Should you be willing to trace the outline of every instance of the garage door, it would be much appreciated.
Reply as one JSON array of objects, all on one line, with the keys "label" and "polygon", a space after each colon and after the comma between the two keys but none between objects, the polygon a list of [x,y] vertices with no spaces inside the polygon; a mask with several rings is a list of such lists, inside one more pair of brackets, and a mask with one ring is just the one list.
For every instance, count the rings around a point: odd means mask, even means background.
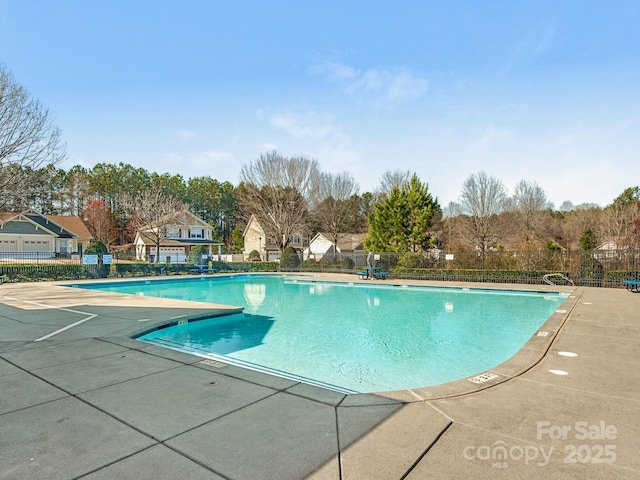
[{"label": "garage door", "polygon": [[170,261],[173,263],[178,262],[183,262],[186,260],[185,249],[184,247],[161,247],[160,252],[160,257],[159,261],[162,263],[166,262],[167,257],[170,257]]},{"label": "garage door", "polygon": [[17,241],[15,240],[0,240],[0,252],[16,252],[18,251],[17,246]]},{"label": "garage door", "polygon": [[23,252],[50,252],[50,241],[23,241]]}]

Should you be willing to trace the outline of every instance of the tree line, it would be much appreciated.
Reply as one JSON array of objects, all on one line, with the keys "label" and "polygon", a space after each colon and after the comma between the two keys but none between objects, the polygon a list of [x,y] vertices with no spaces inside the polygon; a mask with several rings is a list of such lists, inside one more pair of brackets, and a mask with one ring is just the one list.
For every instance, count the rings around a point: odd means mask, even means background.
[{"label": "tree line", "polygon": [[[640,191],[638,187],[627,188],[605,208],[590,204],[573,207],[569,210],[556,210],[549,202],[544,191],[537,183],[524,180],[518,183],[512,195],[508,195],[501,181],[482,172],[471,175],[462,186],[459,202],[450,204],[443,210],[425,183],[409,171],[388,171],[381,177],[379,187],[373,192],[360,193],[358,185],[349,172],[332,174],[321,171],[317,161],[302,157],[287,158],[274,150],[243,166],[239,185],[204,176],[185,179],[180,175],[160,174],[126,164],[98,164],[89,169],[79,166],[64,170],[51,165],[35,169],[25,166],[12,166],[14,183],[22,185],[20,193],[2,194],[4,211],[18,212],[32,210],[47,214],[82,216],[96,239],[109,246],[130,243],[141,223],[134,220],[136,211],[167,213],[187,209],[213,226],[216,241],[224,242],[228,252],[242,252],[242,232],[251,215],[255,216],[274,245],[283,250],[294,236],[309,238],[321,230],[336,245],[344,233],[368,233],[364,245],[368,250],[398,252],[420,252],[436,247],[452,251],[504,249],[511,250],[574,249],[611,241],[616,249],[638,244],[640,221]],[[135,202],[152,193],[153,200],[135,207]],[[175,203],[169,210],[160,208],[168,202]],[[582,237],[591,239],[589,244],[581,244]],[[152,229],[153,222],[144,226]]]},{"label": "tree line", "polygon": [[[131,226],[132,214],[129,207],[134,198],[140,199],[146,192],[154,191],[161,193],[160,199],[166,202],[170,199],[177,202],[176,207],[186,205],[190,211],[212,225],[218,234],[217,241],[229,238],[236,223],[236,188],[230,182],[222,182],[207,176],[185,179],[180,175],[160,174],[122,163],[114,164],[100,163],[89,169],[77,165],[66,171],[51,164],[39,169],[19,167],[14,175],[15,184],[22,184],[21,192],[2,196],[2,210],[16,212],[31,210],[46,214],[82,216],[91,227],[93,223],[101,224],[100,232],[91,232],[105,244],[124,243],[131,242],[136,229]],[[109,215],[113,221],[113,229],[105,228]]]},{"label": "tree line", "polygon": [[442,208],[425,183],[410,171],[392,170],[383,173],[376,191],[362,193],[350,172],[323,173],[317,161],[303,156],[287,157],[275,151],[265,153],[242,167],[238,186],[206,176],[188,178],[178,175],[152,172],[123,163],[100,163],[91,168],[75,166],[67,170],[56,167],[65,155],[60,132],[50,119],[49,112],[16,82],[6,68],[0,66],[0,211],[19,212],[31,210],[46,214],[82,216],[95,239],[111,247],[130,244],[137,229],[154,230],[158,246],[166,234],[167,225],[187,209],[213,226],[216,241],[224,242],[226,252],[240,252],[243,248],[242,231],[252,215],[257,219],[271,243],[283,252],[294,237],[309,238],[322,231],[336,246],[344,233],[366,233],[364,245],[368,251],[423,252],[436,248],[454,251],[590,249],[607,240],[615,248],[638,247],[640,235],[640,191],[637,186],[627,188],[605,208],[589,204],[575,207],[566,201],[557,211],[550,203],[544,191],[536,182],[521,180],[510,196],[500,180],[482,171],[470,175],[462,185],[459,201]]}]

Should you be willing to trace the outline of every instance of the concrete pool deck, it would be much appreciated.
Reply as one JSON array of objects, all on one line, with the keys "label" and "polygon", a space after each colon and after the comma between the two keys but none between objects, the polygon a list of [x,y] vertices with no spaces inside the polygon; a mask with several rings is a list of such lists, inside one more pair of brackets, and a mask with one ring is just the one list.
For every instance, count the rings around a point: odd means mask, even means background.
[{"label": "concrete pool deck", "polygon": [[[439,387],[386,394],[343,394],[138,342],[129,337],[150,325],[209,315],[226,307],[70,288],[44,282],[0,285],[0,479],[302,479],[534,478],[634,479],[640,477],[640,337],[640,295],[623,290],[579,287],[551,289],[571,292],[571,296],[543,327],[549,335],[533,338],[514,359],[490,371],[497,376],[479,384],[463,380]],[[546,290],[540,286],[494,285],[498,288]],[[352,281],[354,276],[325,276],[318,279]],[[460,286],[453,283],[405,282],[418,284]]]}]

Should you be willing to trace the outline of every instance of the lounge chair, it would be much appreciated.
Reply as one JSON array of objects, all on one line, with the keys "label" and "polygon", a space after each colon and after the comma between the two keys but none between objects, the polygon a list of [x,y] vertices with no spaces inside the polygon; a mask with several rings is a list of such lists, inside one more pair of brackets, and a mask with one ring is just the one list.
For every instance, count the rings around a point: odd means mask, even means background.
[{"label": "lounge chair", "polygon": [[636,280],[624,280],[624,284],[627,289],[632,292],[640,292],[640,273],[638,273],[638,279]]},{"label": "lounge chair", "polygon": [[192,274],[202,274],[211,273],[209,274],[217,273],[217,269],[215,268],[209,268],[208,265],[197,265],[193,268],[191,268],[187,271]]}]

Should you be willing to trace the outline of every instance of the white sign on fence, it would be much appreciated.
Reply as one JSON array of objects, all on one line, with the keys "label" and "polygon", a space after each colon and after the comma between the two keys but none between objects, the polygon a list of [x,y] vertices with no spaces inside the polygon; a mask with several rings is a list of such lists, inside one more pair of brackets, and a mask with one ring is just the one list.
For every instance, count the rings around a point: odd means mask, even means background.
[{"label": "white sign on fence", "polygon": [[84,254],[82,258],[82,263],[86,265],[97,265],[98,263],[98,255],[90,254],[92,255],[88,255]]},{"label": "white sign on fence", "polygon": [[112,263],[112,255],[108,254],[103,254],[102,259],[102,263],[106,265]]}]

